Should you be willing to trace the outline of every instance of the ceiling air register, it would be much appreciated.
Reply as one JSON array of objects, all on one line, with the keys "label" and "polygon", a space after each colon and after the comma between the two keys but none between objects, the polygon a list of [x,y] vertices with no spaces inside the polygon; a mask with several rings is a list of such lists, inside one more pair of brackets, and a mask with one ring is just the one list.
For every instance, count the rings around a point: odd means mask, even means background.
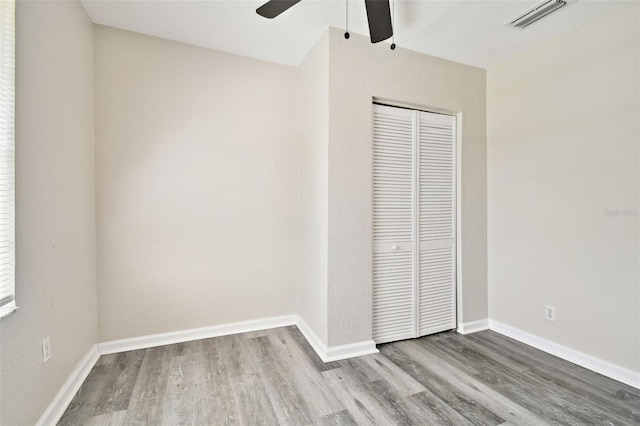
[{"label": "ceiling air register", "polygon": [[507,25],[515,28],[522,29],[536,22],[544,17],[565,6],[568,2],[561,0],[547,0],[535,6],[509,22]]}]

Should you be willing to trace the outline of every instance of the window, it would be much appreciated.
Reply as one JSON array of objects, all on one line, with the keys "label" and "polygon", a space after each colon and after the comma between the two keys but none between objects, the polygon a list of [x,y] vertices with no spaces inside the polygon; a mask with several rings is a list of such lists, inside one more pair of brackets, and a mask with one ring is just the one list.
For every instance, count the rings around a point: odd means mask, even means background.
[{"label": "window", "polygon": [[0,7],[0,317],[7,315],[16,310],[15,295],[15,175],[14,171],[15,143],[14,121],[15,117],[15,0],[0,0]]}]

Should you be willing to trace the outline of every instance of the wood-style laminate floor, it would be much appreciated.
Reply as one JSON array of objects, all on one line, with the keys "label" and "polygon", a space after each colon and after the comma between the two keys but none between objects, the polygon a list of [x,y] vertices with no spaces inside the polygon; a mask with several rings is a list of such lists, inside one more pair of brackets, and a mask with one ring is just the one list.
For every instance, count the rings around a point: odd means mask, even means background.
[{"label": "wood-style laminate floor", "polygon": [[221,337],[103,356],[99,360],[60,421],[59,425],[109,425],[132,424],[161,425],[452,425],[623,425],[640,424],[640,391],[490,331],[464,336],[451,332],[378,346],[381,353],[338,362],[322,363],[295,326],[264,331]]}]

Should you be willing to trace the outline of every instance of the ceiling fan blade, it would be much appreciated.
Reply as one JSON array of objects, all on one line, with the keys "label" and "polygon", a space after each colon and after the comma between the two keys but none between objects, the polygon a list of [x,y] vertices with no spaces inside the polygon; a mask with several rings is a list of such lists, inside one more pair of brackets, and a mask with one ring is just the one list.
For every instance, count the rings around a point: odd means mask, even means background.
[{"label": "ceiling fan blade", "polygon": [[370,33],[371,43],[377,43],[391,37],[393,33],[389,0],[365,0],[365,2],[368,19]]},{"label": "ceiling fan blade", "polygon": [[259,7],[256,12],[263,17],[271,19],[276,17],[296,4],[302,0],[271,0]]}]

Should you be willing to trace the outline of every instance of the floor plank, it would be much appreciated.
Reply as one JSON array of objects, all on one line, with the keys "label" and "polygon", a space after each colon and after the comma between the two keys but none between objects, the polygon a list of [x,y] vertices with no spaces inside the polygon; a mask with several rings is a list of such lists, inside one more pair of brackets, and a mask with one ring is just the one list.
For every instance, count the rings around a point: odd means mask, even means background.
[{"label": "floor plank", "polygon": [[104,392],[101,396],[93,412],[94,417],[101,414],[123,411],[127,409],[129,404],[145,352],[144,350],[138,350],[120,353],[114,358],[112,362],[104,365],[111,366],[111,375],[115,379],[109,387]]},{"label": "floor plank", "polygon": [[123,424],[162,424],[163,403],[169,380],[173,357],[181,355],[184,344],[176,344],[146,349],[137,379]]},{"label": "floor plank", "polygon": [[550,424],[573,425],[640,425],[640,391],[490,331],[466,335],[447,332],[421,338],[379,345],[380,353],[331,363],[322,363],[296,326],[208,339],[103,356],[98,361],[60,420],[60,425],[340,425],[537,425]]},{"label": "floor plank", "polygon": [[93,416],[88,419],[84,424],[86,426],[120,426],[123,424],[124,418],[126,414],[126,409],[121,411],[116,411],[100,415]]},{"label": "floor plank", "polygon": [[320,418],[320,424],[323,426],[346,426],[357,425],[357,424],[350,414],[348,410],[343,410],[338,412],[327,415]]}]

